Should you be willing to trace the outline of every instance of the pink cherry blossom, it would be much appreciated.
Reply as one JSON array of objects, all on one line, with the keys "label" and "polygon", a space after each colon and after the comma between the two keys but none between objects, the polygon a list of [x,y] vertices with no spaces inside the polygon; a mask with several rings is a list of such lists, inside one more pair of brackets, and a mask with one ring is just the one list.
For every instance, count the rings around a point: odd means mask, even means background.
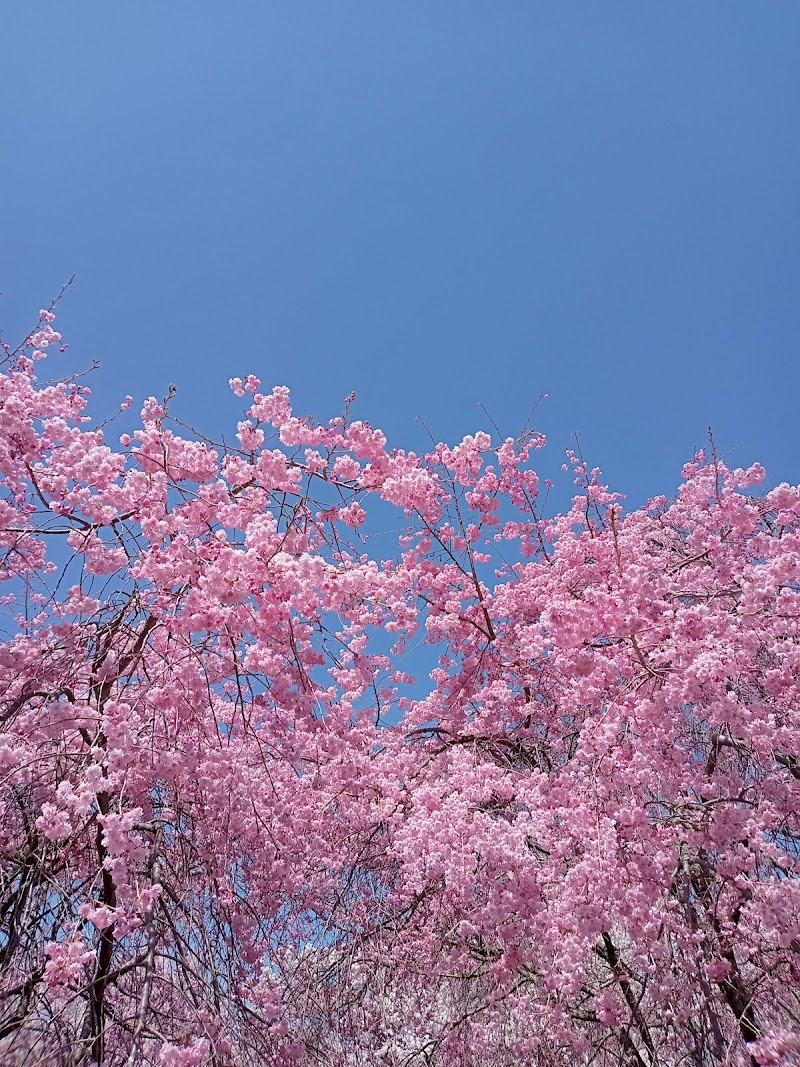
[{"label": "pink cherry blossom", "polygon": [[800,1062],[800,488],[786,484],[767,490],[762,466],[729,470],[711,451],[687,462],[677,493],[631,509],[576,452],[564,464],[576,483],[566,512],[545,519],[532,459],[545,442],[538,432],[500,441],[481,431],[422,455],[392,447],[381,431],[344,413],[325,422],[293,416],[287,387],[263,393],[255,375],[229,379],[234,395],[253,397],[228,446],[194,434],[173,418],[174,397],[150,398],[119,448],[86,422],[89,391],[74,380],[42,384],[35,374],[57,335],[51,310],[0,372],[0,607],[4,614],[0,653],[0,1062],[134,1066],[385,1064],[394,1067],[787,1064]]}]

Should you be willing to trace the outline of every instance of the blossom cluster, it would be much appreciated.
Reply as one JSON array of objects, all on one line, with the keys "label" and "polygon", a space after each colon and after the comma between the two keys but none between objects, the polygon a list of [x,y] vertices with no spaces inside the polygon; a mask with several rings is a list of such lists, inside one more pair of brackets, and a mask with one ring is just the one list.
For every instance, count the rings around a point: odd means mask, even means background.
[{"label": "blossom cluster", "polygon": [[785,484],[763,491],[764,468],[729,469],[712,453],[693,456],[676,494],[631,510],[578,455],[568,454],[575,496],[563,515],[545,515],[532,462],[545,440],[536,432],[500,441],[481,431],[423,454],[390,448],[384,433],[345,412],[323,424],[295,415],[285,386],[264,393],[254,374],[230,379],[232,395],[244,401],[232,445],[216,445],[173,420],[171,401],[145,400],[139,426],[114,440],[112,423],[95,427],[87,413],[88,391],[75,380],[40,385],[35,370],[59,337],[51,308],[0,374],[0,597],[5,617],[0,649],[0,978],[3,1061],[124,1065],[455,1065],[770,1064],[800,1063],[800,488]]}]

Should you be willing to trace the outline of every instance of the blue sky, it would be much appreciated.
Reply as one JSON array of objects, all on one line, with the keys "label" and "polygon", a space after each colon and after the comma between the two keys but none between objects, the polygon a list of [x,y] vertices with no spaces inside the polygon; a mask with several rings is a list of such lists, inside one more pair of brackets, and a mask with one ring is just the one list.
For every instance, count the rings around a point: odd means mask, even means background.
[{"label": "blue sky", "polygon": [[330,418],[351,389],[358,393],[357,414],[384,428],[398,447],[423,447],[420,415],[437,439],[456,439],[487,424],[481,402],[507,435],[520,429],[539,393],[549,393],[535,420],[551,441],[543,470],[557,470],[573,431],[580,431],[583,451],[633,503],[676,488],[681,466],[712,424],[720,451],[736,465],[764,461],[770,482],[798,480],[800,289],[800,4],[780,0],[672,5],[649,2],[301,2],[177,0],[135,3],[37,1],[4,5],[0,31],[4,67],[1,310],[6,340],[17,340],[66,277],[78,275],[57,320],[71,344],[65,368],[103,361],[92,383],[100,417],[127,391],[141,398],[178,383],[177,414],[213,434],[230,426],[240,408],[225,388],[228,377],[253,371],[267,384],[290,384],[299,412]]}]

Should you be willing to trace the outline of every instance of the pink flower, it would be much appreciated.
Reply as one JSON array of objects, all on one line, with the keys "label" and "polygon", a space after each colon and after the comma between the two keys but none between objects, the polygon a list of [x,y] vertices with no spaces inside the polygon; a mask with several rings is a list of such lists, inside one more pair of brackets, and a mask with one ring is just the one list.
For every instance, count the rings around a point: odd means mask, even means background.
[{"label": "pink flower", "polygon": [[47,961],[44,972],[45,982],[51,988],[66,985],[75,985],[82,981],[87,966],[94,958],[94,952],[77,933],[65,940],[49,943],[46,948]]},{"label": "pink flower", "polygon": [[209,1050],[209,1041],[205,1038],[192,1038],[187,1036],[184,1044],[178,1045],[167,1042],[163,1045],[158,1057],[158,1064],[164,1067],[198,1067],[205,1059]]}]

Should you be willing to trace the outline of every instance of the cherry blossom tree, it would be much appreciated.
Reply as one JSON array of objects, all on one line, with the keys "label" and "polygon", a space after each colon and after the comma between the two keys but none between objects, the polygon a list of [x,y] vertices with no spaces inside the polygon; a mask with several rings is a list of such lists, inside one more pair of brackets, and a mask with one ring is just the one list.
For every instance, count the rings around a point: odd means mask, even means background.
[{"label": "cherry blossom tree", "polygon": [[7,350],[0,380],[0,593],[5,614],[0,652],[0,1061],[15,1064],[193,1067],[383,1064],[392,1067],[782,1064],[800,1063],[800,490],[784,484],[764,493],[762,468],[728,469],[711,450],[686,465],[677,495],[629,512],[578,455],[569,455],[576,495],[566,513],[547,519],[531,460],[545,441],[534,431],[503,441],[482,432],[421,455],[388,448],[384,435],[350,413],[321,424],[293,415],[287,388],[264,392],[253,374],[229,382],[245,407],[233,445],[213,442],[175,419],[172,398],[145,401],[139,428],[128,434],[90,420],[82,377],[40,382],[36,372],[62,343],[51,306],[17,351]]}]

